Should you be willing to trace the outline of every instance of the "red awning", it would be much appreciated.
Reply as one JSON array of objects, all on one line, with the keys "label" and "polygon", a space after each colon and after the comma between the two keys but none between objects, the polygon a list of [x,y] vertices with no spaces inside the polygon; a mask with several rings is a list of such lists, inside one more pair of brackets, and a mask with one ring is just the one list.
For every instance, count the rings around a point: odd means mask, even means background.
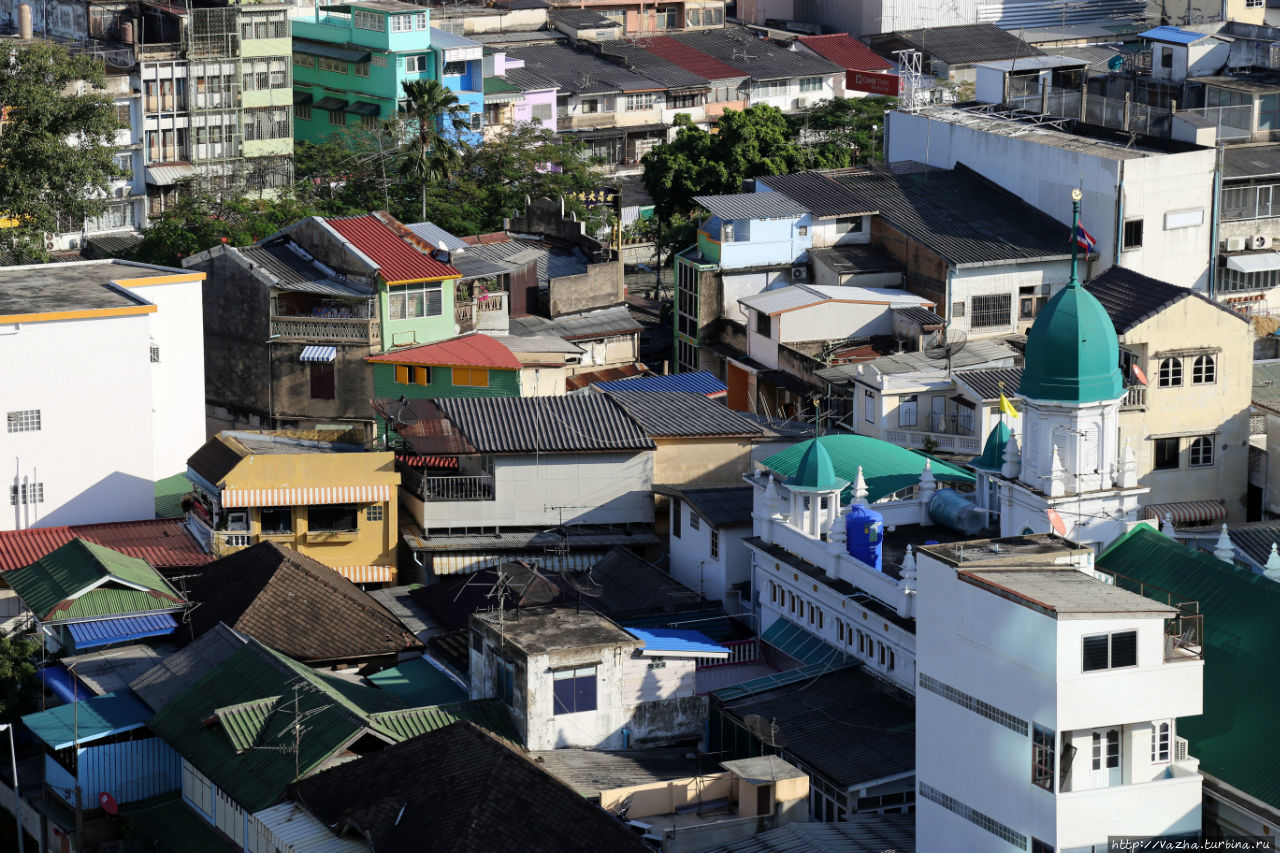
[{"label": "red awning", "polygon": [[432,468],[456,470],[459,466],[457,457],[441,456],[426,456],[402,452],[395,452],[395,459],[411,467],[420,468]]}]

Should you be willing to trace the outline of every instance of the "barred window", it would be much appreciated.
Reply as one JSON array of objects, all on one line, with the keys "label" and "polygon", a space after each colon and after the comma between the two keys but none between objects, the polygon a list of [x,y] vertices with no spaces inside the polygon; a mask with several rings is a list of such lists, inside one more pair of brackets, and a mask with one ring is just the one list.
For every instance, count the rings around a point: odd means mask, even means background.
[{"label": "barred window", "polygon": [[244,128],[245,141],[251,141],[285,138],[292,136],[289,111],[286,107],[247,108],[244,112],[245,123]]},{"label": "barred window", "polygon": [[41,427],[41,410],[26,410],[8,411],[7,416],[7,432],[12,433],[32,431],[39,431]]},{"label": "barred window", "polygon": [[982,296],[973,296],[972,301],[970,326],[974,328],[980,328],[1001,327],[1010,325],[1011,320],[1012,300],[1011,294],[993,294]]},{"label": "barred window", "polygon": [[44,502],[44,496],[43,483],[37,482],[10,486],[10,506],[37,504]]}]

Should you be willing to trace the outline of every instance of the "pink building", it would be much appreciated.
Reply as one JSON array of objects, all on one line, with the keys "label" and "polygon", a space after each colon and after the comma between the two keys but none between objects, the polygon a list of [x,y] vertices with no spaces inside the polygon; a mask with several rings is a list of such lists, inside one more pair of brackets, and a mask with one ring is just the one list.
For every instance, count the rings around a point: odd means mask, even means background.
[{"label": "pink building", "polygon": [[536,123],[549,130],[556,131],[556,113],[557,85],[525,69],[523,60],[508,57],[504,51],[485,56],[484,100],[485,118],[485,137],[490,138],[517,123]]}]

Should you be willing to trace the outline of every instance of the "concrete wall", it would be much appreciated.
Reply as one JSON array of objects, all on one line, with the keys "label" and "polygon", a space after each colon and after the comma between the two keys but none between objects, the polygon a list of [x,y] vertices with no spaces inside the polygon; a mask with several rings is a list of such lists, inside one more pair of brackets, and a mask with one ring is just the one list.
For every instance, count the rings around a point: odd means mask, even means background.
[{"label": "concrete wall", "polygon": [[620,264],[615,261],[590,264],[585,273],[552,279],[549,283],[549,316],[556,317],[624,304],[625,294]]},{"label": "concrete wall", "polygon": [[[813,244],[811,215],[807,214],[801,217],[769,219],[733,220],[734,237],[733,241],[723,241],[720,246],[720,264],[723,269],[747,268],[769,265],[786,265],[807,260],[807,251]],[[807,230],[803,237],[798,232],[802,227]],[[712,239],[720,239],[722,234],[712,234]]]},{"label": "concrete wall", "polygon": [[736,484],[750,468],[751,439],[728,437],[687,437],[665,438],[659,437],[654,439],[658,446],[654,459],[654,485],[682,486]]},{"label": "concrete wall", "polygon": [[[668,538],[669,560],[671,576],[686,587],[698,592],[709,600],[718,600],[730,609],[730,602],[736,599],[736,592],[731,588],[736,584],[750,579],[751,571],[750,554],[743,540],[752,534],[750,524],[715,528],[704,519],[700,519],[698,530],[692,527],[689,518],[697,513],[684,500],[673,500],[668,503],[668,513],[681,513],[680,536],[670,533]],[[710,543],[713,530],[719,534],[718,556],[712,557]],[[668,522],[668,531],[674,531],[674,522]]]}]

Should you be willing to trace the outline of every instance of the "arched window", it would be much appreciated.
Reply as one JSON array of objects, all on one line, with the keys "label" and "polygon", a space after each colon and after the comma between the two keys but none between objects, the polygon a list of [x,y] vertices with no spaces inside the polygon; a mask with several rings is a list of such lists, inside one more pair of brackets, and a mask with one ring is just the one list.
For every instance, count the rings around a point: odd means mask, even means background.
[{"label": "arched window", "polygon": [[1180,358],[1168,358],[1160,360],[1158,387],[1178,387],[1183,385],[1183,377],[1182,362]]},{"label": "arched window", "polygon": [[1191,441],[1189,448],[1189,467],[1205,467],[1214,465],[1214,455],[1213,436],[1200,436]]},{"label": "arched window", "polygon": [[1196,357],[1193,362],[1192,379],[1192,384],[1212,384],[1216,382],[1216,361],[1214,355],[1202,355]]},{"label": "arched window", "polygon": [[1152,726],[1152,763],[1168,762],[1170,758],[1170,724],[1166,721]]}]

